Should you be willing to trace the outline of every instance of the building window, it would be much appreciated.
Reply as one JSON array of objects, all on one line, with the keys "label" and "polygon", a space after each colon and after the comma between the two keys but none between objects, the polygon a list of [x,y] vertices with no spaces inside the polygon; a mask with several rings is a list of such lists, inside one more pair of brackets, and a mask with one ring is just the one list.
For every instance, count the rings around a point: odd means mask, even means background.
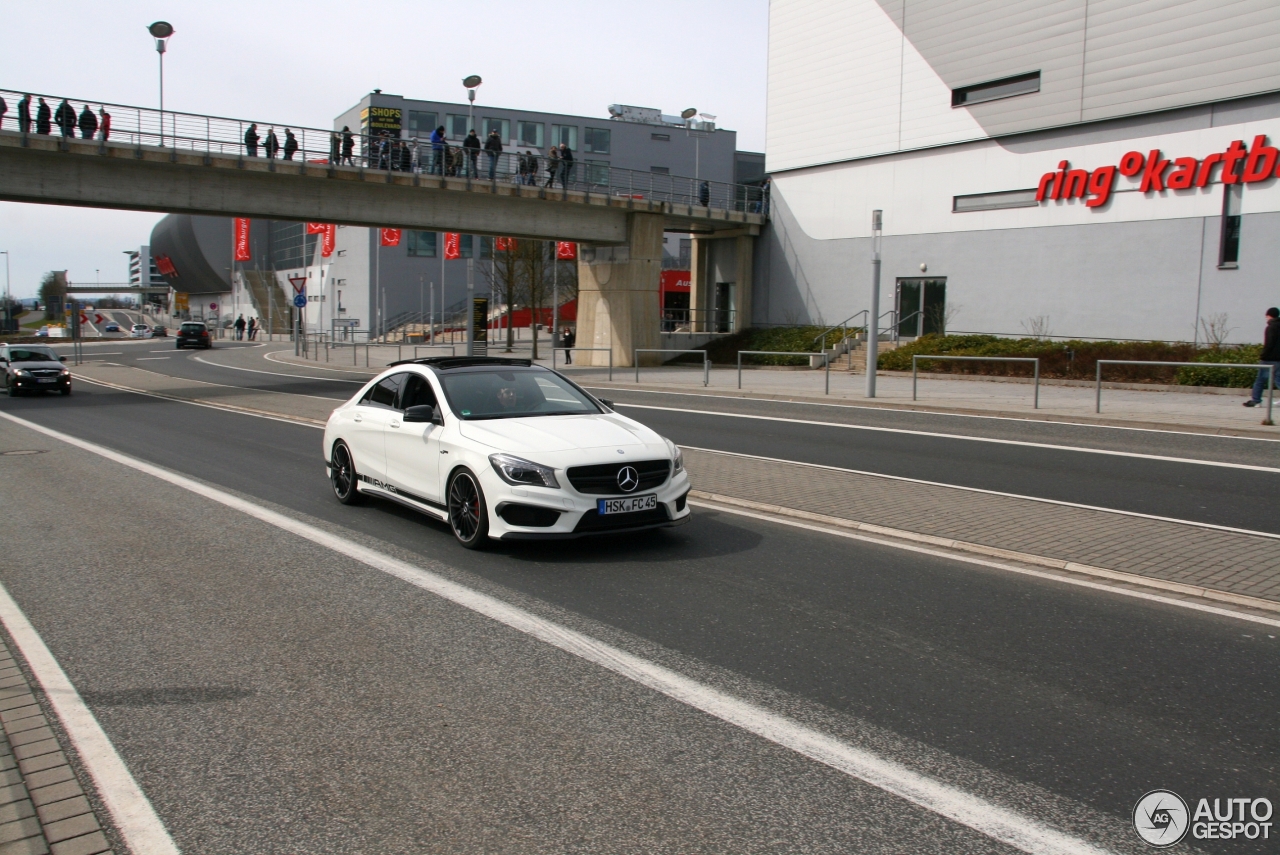
[{"label": "building window", "polygon": [[452,139],[464,139],[469,129],[468,118],[466,114],[450,114],[446,116],[445,128],[447,136]]},{"label": "building window", "polygon": [[957,107],[1038,92],[1040,88],[1040,71],[1028,73],[958,88],[952,91],[952,106]]},{"label": "building window", "polygon": [[485,118],[483,125],[483,135],[486,139],[490,133],[496,131],[501,141],[505,144],[511,140],[510,131],[510,121],[506,119],[492,118]]},{"label": "building window", "polygon": [[1036,200],[1037,189],[1005,191],[957,196],[953,197],[953,212],[957,213],[1028,207],[1036,207],[1040,204]]},{"label": "building window", "polygon": [[480,253],[479,257],[482,259],[489,259],[493,257],[493,238],[489,236],[480,236]]},{"label": "building window", "polygon": [[433,112],[409,111],[408,116],[408,132],[411,137],[430,137],[437,126],[437,114]]},{"label": "building window", "polygon": [[611,131],[607,129],[584,128],[584,150],[589,153],[606,154],[610,154]]},{"label": "building window", "polygon": [[538,148],[542,148],[544,144],[544,126],[542,123],[521,121],[518,123],[519,139],[519,143],[524,146]]},{"label": "building window", "polygon": [[590,184],[600,186],[608,186],[610,173],[608,161],[589,160],[585,160],[586,174],[586,179]]},{"label": "building window", "polygon": [[411,231],[407,232],[408,255],[412,257],[423,257],[432,258],[436,257],[437,248],[437,233],[425,231]]},{"label": "building window", "polygon": [[577,151],[577,126],[552,125],[551,128],[552,137],[551,144],[558,146],[562,144],[567,146],[570,151]]},{"label": "building window", "polygon": [[651,133],[651,141],[669,142],[671,138],[670,134],[658,133]]},{"label": "building window", "polygon": [[468,234],[461,234],[459,242],[459,253],[461,258],[472,258],[473,236]]},{"label": "building window", "polygon": [[651,166],[649,171],[654,174],[669,175],[670,171],[669,167],[661,166]]},{"label": "building window", "polygon": [[1234,269],[1238,267],[1239,252],[1242,218],[1241,213],[1242,183],[1224,185],[1224,197],[1221,234],[1219,268]]}]

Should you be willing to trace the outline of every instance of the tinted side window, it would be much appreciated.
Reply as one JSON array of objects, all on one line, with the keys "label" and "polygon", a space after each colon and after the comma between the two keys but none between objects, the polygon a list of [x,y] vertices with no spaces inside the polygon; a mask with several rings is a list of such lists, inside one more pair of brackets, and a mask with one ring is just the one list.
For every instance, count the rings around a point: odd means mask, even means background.
[{"label": "tinted side window", "polygon": [[384,379],[369,390],[361,400],[361,404],[391,408],[395,406],[397,390],[406,375],[398,374]]},{"label": "tinted side window", "polygon": [[437,401],[428,381],[419,374],[409,374],[401,390],[400,399],[397,409],[405,410],[413,406],[434,406]]}]

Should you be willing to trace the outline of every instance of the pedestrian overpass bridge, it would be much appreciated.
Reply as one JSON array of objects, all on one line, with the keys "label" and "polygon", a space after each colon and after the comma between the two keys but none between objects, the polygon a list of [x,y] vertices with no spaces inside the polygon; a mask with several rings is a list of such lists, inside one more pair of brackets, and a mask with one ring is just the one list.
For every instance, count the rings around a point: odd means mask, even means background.
[{"label": "pedestrian overpass bridge", "polygon": [[[578,346],[611,348],[615,365],[630,365],[634,348],[657,347],[660,335],[659,285],[664,231],[687,232],[694,238],[693,305],[699,309],[709,296],[704,274],[714,257],[717,280],[739,282],[736,317],[749,319],[752,245],[765,219],[741,187],[615,170],[603,188],[579,181],[552,188],[385,166],[412,164],[411,159],[362,157],[351,165],[336,164],[329,148],[333,132],[308,130],[303,133],[324,143],[324,151],[309,151],[303,143],[297,160],[248,156],[239,141],[239,129],[218,135],[210,118],[166,113],[148,130],[145,112],[136,108],[111,108],[126,118],[137,115],[136,128],[114,124],[110,140],[43,134],[0,128],[0,201],[316,222],[580,242],[586,246],[579,256]],[[518,176],[513,156],[506,154],[501,176]],[[200,122],[209,130],[202,137],[185,131]],[[604,363],[606,353],[590,354]]]}]

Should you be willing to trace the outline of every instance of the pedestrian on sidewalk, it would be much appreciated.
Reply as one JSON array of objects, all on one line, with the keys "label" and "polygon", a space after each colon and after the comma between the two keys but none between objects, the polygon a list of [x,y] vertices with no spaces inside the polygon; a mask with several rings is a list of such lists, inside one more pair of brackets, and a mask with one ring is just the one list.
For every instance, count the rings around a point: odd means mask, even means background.
[{"label": "pedestrian on sidewalk", "polygon": [[249,126],[244,135],[244,142],[247,155],[251,157],[258,157],[258,145],[260,137],[257,131],[257,125],[254,123]]},{"label": "pedestrian on sidewalk", "polygon": [[291,161],[298,148],[298,142],[291,129],[285,128],[286,139],[284,145],[284,160]]},{"label": "pedestrian on sidewalk", "polygon": [[247,324],[242,313],[234,323],[235,333],[235,340],[243,340]]},{"label": "pedestrian on sidewalk", "polygon": [[38,102],[36,118],[36,134],[51,135],[52,125],[52,110],[43,98],[39,98]]},{"label": "pedestrian on sidewalk", "polygon": [[248,339],[252,341],[256,340],[256,337],[259,327],[256,317],[250,318],[247,326],[248,334]]},{"label": "pedestrian on sidewalk", "polygon": [[492,130],[489,135],[483,147],[489,157],[489,181],[495,180],[498,159],[503,149],[502,141],[497,130]]},{"label": "pedestrian on sidewalk", "polygon": [[562,346],[565,350],[565,355],[566,365],[572,364],[571,352],[576,343],[576,335],[573,329],[568,327],[564,327],[561,338],[562,342]]},{"label": "pedestrian on sidewalk", "polygon": [[106,111],[104,106],[99,112],[99,129],[101,141],[105,142],[109,140],[111,129],[111,114]]},{"label": "pedestrian on sidewalk", "polygon": [[18,103],[18,117],[19,129],[23,135],[29,134],[32,119],[31,116],[31,96],[25,93]]},{"label": "pedestrian on sidewalk", "polygon": [[472,128],[462,144],[468,159],[468,168],[467,177],[472,178],[478,178],[478,156],[481,150],[481,143],[474,128]]},{"label": "pedestrian on sidewalk", "polygon": [[559,153],[557,147],[552,145],[548,154],[547,167],[548,177],[544,186],[548,189],[552,187],[559,171]]},{"label": "pedestrian on sidewalk", "polygon": [[92,140],[98,131],[98,119],[87,104],[86,104],[80,114],[78,120],[78,124],[81,134],[81,138],[85,140]]},{"label": "pedestrian on sidewalk", "polygon": [[280,149],[280,144],[273,127],[270,128],[264,142],[264,148],[267,156],[270,160],[275,158]]},{"label": "pedestrian on sidewalk", "polygon": [[354,142],[354,138],[349,126],[344,125],[342,132],[342,150],[341,163],[348,165],[354,165],[353,158]]},{"label": "pedestrian on sidewalk", "polygon": [[[1272,307],[1266,310],[1266,323],[1263,346],[1259,362],[1273,366],[1276,377],[1272,388],[1280,388],[1280,308]],[[1256,407],[1262,403],[1262,397],[1272,371],[1260,368],[1252,389],[1251,398],[1243,403],[1244,407]]]}]

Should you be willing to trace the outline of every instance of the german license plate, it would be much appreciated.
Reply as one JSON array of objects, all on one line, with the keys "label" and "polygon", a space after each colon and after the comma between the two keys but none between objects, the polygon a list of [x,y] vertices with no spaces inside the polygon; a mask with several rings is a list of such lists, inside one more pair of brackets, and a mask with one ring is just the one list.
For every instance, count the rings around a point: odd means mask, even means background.
[{"label": "german license plate", "polygon": [[56,378],[38,378],[38,383],[52,383],[56,382]]},{"label": "german license plate", "polygon": [[655,509],[657,505],[657,499],[656,494],[643,495],[617,499],[597,499],[597,510],[599,515],[629,513]]}]

